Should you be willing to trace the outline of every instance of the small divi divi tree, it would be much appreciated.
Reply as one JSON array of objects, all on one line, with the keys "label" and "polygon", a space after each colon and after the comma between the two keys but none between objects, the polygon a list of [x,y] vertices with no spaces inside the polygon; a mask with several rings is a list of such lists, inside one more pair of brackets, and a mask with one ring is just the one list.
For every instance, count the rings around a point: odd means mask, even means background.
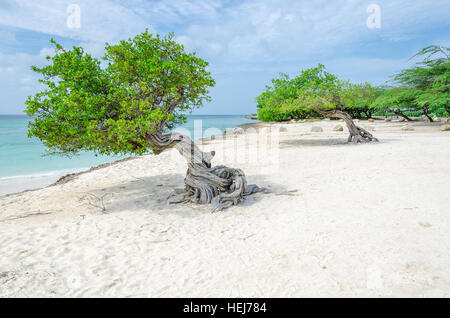
[{"label": "small divi divi tree", "polygon": [[357,106],[357,101],[363,98],[366,92],[368,92],[366,85],[353,84],[348,81],[344,81],[340,80],[334,75],[325,71],[323,64],[317,67],[303,71],[300,76],[305,79],[302,86],[299,90],[297,98],[297,102],[303,106],[311,109],[324,116],[331,117],[340,118],[346,123],[349,133],[348,142],[358,143],[375,142],[379,140],[366,130],[356,125],[353,120],[348,111]]},{"label": "small divi divi tree", "polygon": [[214,211],[238,204],[248,195],[261,189],[254,185],[247,185],[246,178],[242,170],[221,166],[211,167],[211,160],[215,153],[201,151],[189,137],[169,131],[178,124],[186,121],[185,112],[202,106],[203,102],[211,100],[208,89],[216,84],[206,68],[208,63],[193,53],[186,53],[183,46],[174,41],[172,33],[165,37],[154,36],[146,32],[116,45],[106,45],[103,62],[84,52],[81,47],[74,47],[70,50],[66,50],[52,39],[56,55],[47,57],[49,64],[41,68],[33,66],[32,70],[42,75],[41,82],[46,88],[26,100],[26,113],[35,118],[29,124],[29,136],[39,137],[51,152],[71,155],[83,151],[92,151],[99,154],[144,154],[150,150],[157,155],[167,149],[176,148],[187,161],[188,166],[185,182],[185,193],[172,197],[172,202],[182,202],[211,203]]},{"label": "small divi divi tree", "polygon": [[310,117],[317,113],[322,116],[339,118],[345,121],[349,132],[348,142],[363,143],[368,142],[379,141],[366,130],[356,125],[349,114],[352,109],[359,107],[358,103],[362,98],[369,99],[368,95],[372,94],[372,90],[368,84],[358,85],[345,81],[340,80],[334,75],[325,71],[325,67],[320,64],[318,66],[301,71],[299,75],[291,79],[285,74],[281,74],[281,78],[272,80],[272,86],[266,86],[265,91],[256,98],[258,105],[258,116],[268,114],[286,113],[291,114],[309,114]]}]

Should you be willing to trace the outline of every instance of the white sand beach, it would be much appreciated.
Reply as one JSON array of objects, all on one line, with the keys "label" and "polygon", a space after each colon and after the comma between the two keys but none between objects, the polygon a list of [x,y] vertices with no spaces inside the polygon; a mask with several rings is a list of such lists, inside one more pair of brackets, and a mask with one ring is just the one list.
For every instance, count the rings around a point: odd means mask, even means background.
[{"label": "white sand beach", "polygon": [[[346,144],[347,132],[332,131],[339,121],[322,121],[313,123],[273,124],[288,129],[280,134],[278,157],[272,155],[255,162],[240,162],[226,157],[219,137],[202,148],[217,150],[213,165],[223,164],[244,169],[248,182],[267,188],[269,192],[253,194],[243,204],[212,214],[209,205],[183,204],[169,205],[166,199],[176,188],[182,188],[186,165],[183,158],[173,150],[157,156],[147,155],[82,174],[64,184],[0,197],[0,297],[366,297],[450,297],[450,131],[439,131],[440,124],[410,123],[414,130],[400,130],[404,123],[378,121],[371,123],[360,121],[358,125],[373,127],[378,143],[356,145]],[[249,140],[251,150],[257,146],[251,133],[237,135],[238,140]],[[311,126],[322,126],[323,132],[311,132]]]}]

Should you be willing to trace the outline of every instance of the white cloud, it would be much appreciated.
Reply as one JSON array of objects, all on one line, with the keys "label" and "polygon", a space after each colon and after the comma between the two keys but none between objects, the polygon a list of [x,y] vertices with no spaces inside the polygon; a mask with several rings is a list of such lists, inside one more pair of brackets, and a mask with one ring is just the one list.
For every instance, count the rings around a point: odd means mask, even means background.
[{"label": "white cloud", "polygon": [[342,58],[328,61],[327,64],[328,71],[340,75],[341,78],[358,83],[362,83],[367,81],[377,85],[382,85],[389,81],[391,75],[400,71],[412,65],[414,63],[405,59],[392,59],[370,58],[363,58],[353,57],[351,58]]},{"label": "white cloud", "polygon": [[0,53],[0,84],[2,100],[0,104],[0,114],[12,114],[21,112],[24,108],[24,103],[27,96],[35,93],[41,86],[37,81],[37,77],[30,70],[30,65],[42,65],[44,55],[31,55],[23,53],[9,54]]},{"label": "white cloud", "polygon": [[[0,11],[0,18],[1,24],[11,27],[34,31],[73,39],[81,41],[85,43],[97,43],[112,42],[129,37],[141,32],[146,28],[151,28],[150,23],[141,15],[134,12],[133,10],[113,1],[101,0],[92,1],[86,0],[55,0],[39,1],[15,0],[13,4],[9,7]],[[80,28],[74,28],[67,24],[69,14],[66,9],[72,4],[79,5],[81,21]]]},{"label": "white cloud", "polygon": [[[417,30],[435,25],[448,25],[447,13],[450,8],[450,3],[445,0],[436,0],[423,2],[402,0],[392,1],[374,1],[381,6],[382,29],[378,31],[368,29],[366,25],[367,13],[366,8],[372,1],[361,1],[351,0],[329,1],[321,0],[307,1],[252,0],[232,2],[213,0],[162,0],[156,1],[134,0],[123,2],[112,0],[49,0],[45,1],[9,0],[7,7],[0,10],[0,20],[4,25],[72,38],[80,41],[97,52],[104,42],[114,42],[131,36],[149,28],[154,31],[176,29],[178,38],[190,48],[206,55],[219,56],[225,59],[237,61],[253,59],[265,60],[286,60],[312,56],[332,54],[332,50],[338,46],[372,39],[375,33],[386,41],[399,41],[414,37]],[[71,4],[78,4],[81,9],[81,27],[73,30],[67,26],[67,7]]]},{"label": "white cloud", "polygon": [[370,1],[282,1],[266,0],[264,1],[247,1],[230,8],[221,10],[219,15],[201,23],[193,25],[180,34],[187,42],[196,44],[191,48],[201,52],[207,48],[209,43],[213,42],[220,45],[225,49],[218,52],[223,58],[237,62],[257,59],[261,61],[286,61],[294,59],[307,59],[313,56],[329,56],[335,54],[335,48],[371,40],[378,36],[386,41],[397,41],[414,37],[419,29],[448,24],[447,13],[450,8],[450,3],[446,1],[411,2],[407,1],[377,1],[381,7],[382,29],[375,31],[369,29],[366,24],[368,15],[366,9]]},{"label": "white cloud", "polygon": [[[126,39],[148,28],[153,32],[175,31],[178,40],[190,50],[197,52],[211,62],[211,67],[219,82],[237,74],[242,74],[242,83],[256,79],[245,75],[248,71],[258,73],[258,85],[269,80],[280,71],[295,73],[303,67],[323,62],[344,78],[365,79],[380,83],[384,77],[399,69],[416,48],[404,53],[404,58],[386,58],[362,57],[355,53],[357,49],[375,41],[392,44],[414,39],[425,30],[449,26],[448,17],[450,2],[446,0],[412,1],[402,0],[391,1],[385,0],[340,0],[334,1],[322,0],[300,1],[255,0],[237,1],[202,0],[131,0],[124,2],[117,0],[52,0],[40,1],[18,0],[3,0],[0,4],[0,53],[3,43],[17,44],[15,34],[11,31],[16,28],[74,39],[96,56],[101,55],[105,42],[113,43],[121,39]],[[52,52],[45,47],[49,44],[44,42],[41,52],[33,56],[25,53],[0,54],[0,80],[2,95],[17,105],[23,102],[24,96],[37,87],[33,82],[35,78],[28,69],[30,65],[44,62],[43,57]],[[368,14],[365,9],[373,2],[381,6],[382,29],[372,30],[367,28],[366,21]],[[81,27],[73,29],[66,26],[68,4],[78,4],[81,9]],[[252,87],[244,100],[251,100],[257,92]],[[7,26],[7,30],[1,30],[1,25]],[[218,96],[231,95],[218,92]]]}]

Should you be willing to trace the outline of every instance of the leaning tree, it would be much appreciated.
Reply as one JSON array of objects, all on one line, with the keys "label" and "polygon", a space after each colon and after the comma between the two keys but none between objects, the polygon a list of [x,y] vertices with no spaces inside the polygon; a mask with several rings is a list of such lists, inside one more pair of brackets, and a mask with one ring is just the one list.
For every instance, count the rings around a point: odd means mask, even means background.
[{"label": "leaning tree", "polygon": [[106,45],[102,62],[88,54],[80,47],[74,47],[70,50],[66,50],[52,39],[56,54],[47,57],[48,65],[40,68],[33,65],[32,69],[43,76],[39,81],[45,86],[44,90],[28,98],[26,113],[35,118],[29,125],[29,136],[39,137],[51,152],[70,155],[85,151],[92,151],[99,154],[144,154],[150,150],[156,155],[168,149],[175,148],[187,161],[188,168],[185,179],[185,193],[172,198],[172,202],[182,202],[211,203],[214,212],[239,203],[248,195],[261,189],[255,185],[248,185],[243,171],[225,166],[210,166],[215,152],[202,152],[189,137],[170,131],[176,125],[186,121],[185,113],[202,105],[204,101],[210,101],[209,88],[216,84],[206,68],[208,63],[193,53],[186,53],[183,46],[174,41],[172,33],[164,37],[154,36],[146,32],[116,45]]},{"label": "leaning tree", "polygon": [[418,62],[412,67],[401,71],[393,77],[393,82],[397,87],[388,90],[375,101],[374,107],[389,107],[389,105],[396,105],[408,110],[421,110],[431,123],[433,120],[431,114],[443,116],[446,112],[450,116],[450,48],[436,45],[431,45],[421,50],[412,57],[423,57],[423,60]]},{"label": "leaning tree", "polygon": [[297,76],[291,79],[283,73],[280,79],[272,80],[272,86],[267,86],[264,92],[256,98],[258,106],[258,117],[261,114],[274,114],[281,118],[280,114],[306,114],[309,116],[316,114],[327,117],[341,118],[345,122],[349,131],[348,142],[361,143],[374,141],[378,141],[373,135],[366,130],[356,125],[349,113],[354,107],[358,107],[358,101],[363,98],[368,98],[366,95],[373,90],[368,89],[367,84],[361,85],[356,85],[346,81],[341,81],[334,75],[325,71],[325,67],[320,64],[316,67],[304,70]]},{"label": "leaning tree", "polygon": [[406,113],[405,115],[405,111],[419,111],[420,109],[414,101],[417,95],[415,91],[406,88],[396,87],[390,87],[392,88],[387,88],[372,102],[372,107],[378,111],[388,113],[392,112],[393,113],[404,118],[404,119],[408,121],[413,121]]},{"label": "leaning tree", "polygon": [[369,83],[366,83],[356,86],[357,91],[356,96],[357,96],[356,101],[352,103],[351,107],[345,107],[346,112],[354,118],[363,119],[371,119],[373,113],[376,109],[373,107],[373,103],[379,95],[383,92],[383,88],[379,87],[374,87]]}]

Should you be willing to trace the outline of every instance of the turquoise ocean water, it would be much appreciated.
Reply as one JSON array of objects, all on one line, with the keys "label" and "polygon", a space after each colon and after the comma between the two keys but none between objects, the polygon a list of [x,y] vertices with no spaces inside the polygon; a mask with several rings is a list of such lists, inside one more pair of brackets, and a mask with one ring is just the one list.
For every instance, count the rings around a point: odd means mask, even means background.
[{"label": "turquoise ocean water", "polygon": [[[72,158],[68,158],[59,156],[43,156],[45,153],[45,148],[37,138],[27,138],[27,124],[30,118],[25,115],[0,115],[0,179],[11,178],[22,176],[35,175],[46,175],[56,172],[77,170],[91,167],[103,163],[110,162],[123,158],[116,156],[96,156],[92,153],[83,153],[78,156]],[[182,133],[190,133],[191,138],[196,139],[222,133],[225,129],[234,127],[252,121],[244,118],[239,115],[192,115],[187,117],[189,121],[176,130],[185,129]]]}]

